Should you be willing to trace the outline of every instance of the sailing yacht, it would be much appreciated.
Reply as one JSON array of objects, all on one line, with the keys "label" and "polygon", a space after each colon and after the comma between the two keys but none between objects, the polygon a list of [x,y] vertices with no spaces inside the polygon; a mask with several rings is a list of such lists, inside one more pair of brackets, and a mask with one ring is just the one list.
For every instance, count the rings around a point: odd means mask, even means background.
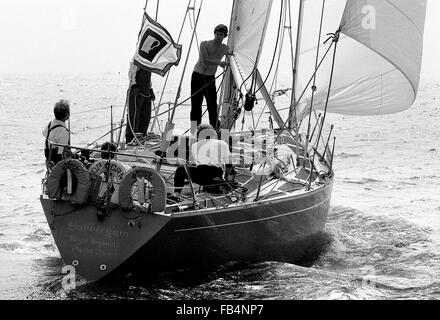
[{"label": "sailing yacht", "polygon": [[[47,220],[64,263],[75,267],[76,273],[90,281],[96,281],[118,271],[165,270],[237,261],[257,262],[270,260],[297,263],[303,260],[324,230],[329,211],[334,178],[333,164],[336,140],[333,135],[334,126],[326,126],[328,112],[352,115],[381,115],[403,111],[413,105],[419,86],[426,4],[426,0],[332,0],[307,1],[233,0],[228,45],[232,53],[229,68],[221,74],[222,82],[219,96],[221,136],[229,144],[236,173],[234,184],[219,180],[203,186],[192,182],[190,176],[178,203],[171,198],[174,174],[179,166],[187,166],[192,162],[188,151],[196,139],[190,135],[175,133],[175,111],[185,106],[180,96],[183,79],[197,30],[198,19],[203,12],[203,1],[189,0],[185,16],[194,18],[191,39],[188,46],[177,45],[164,27],[145,11],[134,62],[137,66],[166,77],[173,72],[172,66],[184,61],[182,74],[174,103],[160,101],[154,109],[155,118],[150,129],[152,133],[142,137],[135,136],[134,143],[114,141],[113,137],[124,125],[110,130],[111,141],[118,145],[115,151],[63,146],[76,152],[66,152],[64,160],[53,166],[49,166],[43,185],[41,201]],[[285,70],[291,72],[288,87],[280,87],[276,77]],[[275,44],[265,42],[268,28],[277,30]],[[156,125],[161,115],[168,119],[163,129]],[[269,67],[262,64],[271,60]],[[282,61],[287,56],[288,64]]]}]

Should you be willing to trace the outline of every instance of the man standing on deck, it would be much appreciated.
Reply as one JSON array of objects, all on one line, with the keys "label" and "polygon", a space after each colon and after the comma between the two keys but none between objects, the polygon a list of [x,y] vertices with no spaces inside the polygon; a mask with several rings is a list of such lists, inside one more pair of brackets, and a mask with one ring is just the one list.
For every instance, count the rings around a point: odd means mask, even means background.
[{"label": "man standing on deck", "polygon": [[214,39],[209,41],[203,41],[200,45],[199,59],[194,68],[191,81],[191,112],[190,116],[191,124],[191,131],[194,133],[196,127],[201,123],[202,115],[202,107],[203,99],[205,96],[209,117],[209,122],[215,129],[219,128],[217,100],[217,92],[215,80],[215,76],[218,66],[226,68],[228,63],[222,60],[225,55],[230,55],[228,46],[222,43],[228,34],[228,30],[227,26],[220,24],[214,30]]},{"label": "man standing on deck", "polygon": [[63,145],[70,145],[69,136],[69,131],[66,126],[65,122],[69,119],[70,115],[70,109],[69,102],[65,100],[61,100],[56,103],[53,110],[55,119],[50,122],[46,127],[42,133],[45,138],[45,156],[47,161],[55,164],[61,161],[64,147],[60,146],[52,146],[52,143]]},{"label": "man standing on deck", "polygon": [[126,133],[126,142],[129,143],[134,139],[135,134],[147,135],[149,125],[151,118],[151,108],[152,100],[154,100],[154,93],[151,87],[151,72],[136,66],[132,63],[129,73],[130,81],[130,86],[128,94],[128,109]]}]

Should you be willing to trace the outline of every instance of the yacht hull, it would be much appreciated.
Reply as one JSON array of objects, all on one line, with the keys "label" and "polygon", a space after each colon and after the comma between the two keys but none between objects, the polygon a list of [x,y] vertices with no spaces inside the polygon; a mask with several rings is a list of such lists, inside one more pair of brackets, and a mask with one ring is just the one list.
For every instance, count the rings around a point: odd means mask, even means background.
[{"label": "yacht hull", "polygon": [[315,248],[324,229],[329,209],[332,187],[332,180],[328,180],[325,185],[318,189],[294,196],[287,196],[255,202],[234,207],[217,208],[169,214],[154,214],[132,210],[123,212],[118,206],[105,213],[90,205],[76,206],[62,200],[40,199],[57,246],[65,264],[74,266],[77,274],[90,281],[96,281],[112,273],[123,272],[144,272],[148,270],[171,270],[179,268],[196,267],[233,261],[257,262],[266,261],[279,261],[297,263],[304,260]]}]

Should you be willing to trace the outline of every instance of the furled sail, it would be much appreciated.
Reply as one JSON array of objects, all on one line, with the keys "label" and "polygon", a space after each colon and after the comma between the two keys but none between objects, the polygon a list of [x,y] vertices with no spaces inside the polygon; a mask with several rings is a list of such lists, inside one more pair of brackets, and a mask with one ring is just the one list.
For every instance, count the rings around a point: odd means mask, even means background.
[{"label": "furled sail", "polygon": [[[426,8],[426,0],[334,0],[327,4],[323,25],[323,34],[338,30],[335,18],[340,17],[341,36],[338,43],[334,75],[328,108],[328,112],[352,115],[375,115],[396,113],[408,109],[414,102],[419,87]],[[304,20],[309,26],[303,28],[302,40],[317,39],[317,27],[319,23],[321,1],[308,1]],[[299,79],[303,89],[315,69],[316,43],[314,47],[309,41],[308,46],[303,46],[301,53],[301,64],[299,68]],[[324,109],[329,81],[328,75],[331,65],[331,55],[317,73],[317,91],[315,95],[313,109]],[[310,109],[310,92],[308,92],[297,108],[297,116],[304,117]],[[322,57],[324,50],[323,46],[320,57]]]}]

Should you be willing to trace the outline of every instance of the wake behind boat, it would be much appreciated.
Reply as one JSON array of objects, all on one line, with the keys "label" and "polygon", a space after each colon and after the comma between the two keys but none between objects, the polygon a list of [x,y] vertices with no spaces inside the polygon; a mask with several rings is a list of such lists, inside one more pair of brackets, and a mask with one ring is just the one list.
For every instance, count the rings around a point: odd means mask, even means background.
[{"label": "wake behind boat", "polygon": [[[109,135],[112,143],[103,148],[94,149],[51,143],[55,147],[65,147],[62,161],[49,166],[43,185],[41,202],[55,241],[65,264],[75,267],[77,273],[88,280],[95,281],[119,270],[133,272],[154,269],[161,270],[237,261],[255,262],[272,260],[296,263],[303,260],[324,228],[329,210],[334,175],[333,162],[336,139],[332,139],[333,127],[324,128],[327,113],[334,112],[349,114],[385,114],[403,110],[413,103],[418,87],[426,3],[406,0],[392,6],[374,3],[366,6],[364,1],[340,1],[332,8],[319,1],[310,4],[302,0],[292,6],[289,0],[281,1],[276,45],[268,48],[264,45],[266,32],[271,21],[272,1],[245,0],[233,2],[228,46],[231,50],[230,67],[224,72],[220,96],[220,125],[217,137],[227,143],[235,172],[233,181],[220,178],[198,183],[192,180],[189,168],[192,162],[191,147],[200,139],[195,135],[175,134],[174,112],[182,103],[179,99],[185,66],[174,104],[159,102],[148,134],[139,135],[132,131],[133,141],[121,142],[122,120],[119,128],[113,128],[113,120]],[[162,26],[148,16],[145,12],[134,62],[139,68],[162,75],[169,75],[170,67],[179,63],[182,49]],[[284,29],[290,33],[288,50],[292,73],[292,88],[278,88],[276,84],[283,50]],[[184,168],[188,177],[179,200],[173,197],[175,175],[178,168]],[[259,70],[264,48],[274,54],[268,75],[264,79]],[[293,6],[298,16],[297,34],[295,42],[290,19]],[[157,119],[164,114],[168,117],[165,129],[156,128]],[[189,56],[198,24],[196,18],[187,56]],[[186,15],[197,3],[189,1]],[[258,121],[265,113],[268,117],[268,122]],[[127,130],[134,128],[128,116]],[[392,50],[397,46],[401,49],[399,54]],[[112,139],[119,129],[119,139]],[[269,87],[269,76],[272,72],[273,78]],[[160,107],[169,109],[161,114]],[[250,130],[243,130],[246,122]],[[314,44],[307,43],[313,36]],[[286,104],[279,108],[279,101]]]}]

